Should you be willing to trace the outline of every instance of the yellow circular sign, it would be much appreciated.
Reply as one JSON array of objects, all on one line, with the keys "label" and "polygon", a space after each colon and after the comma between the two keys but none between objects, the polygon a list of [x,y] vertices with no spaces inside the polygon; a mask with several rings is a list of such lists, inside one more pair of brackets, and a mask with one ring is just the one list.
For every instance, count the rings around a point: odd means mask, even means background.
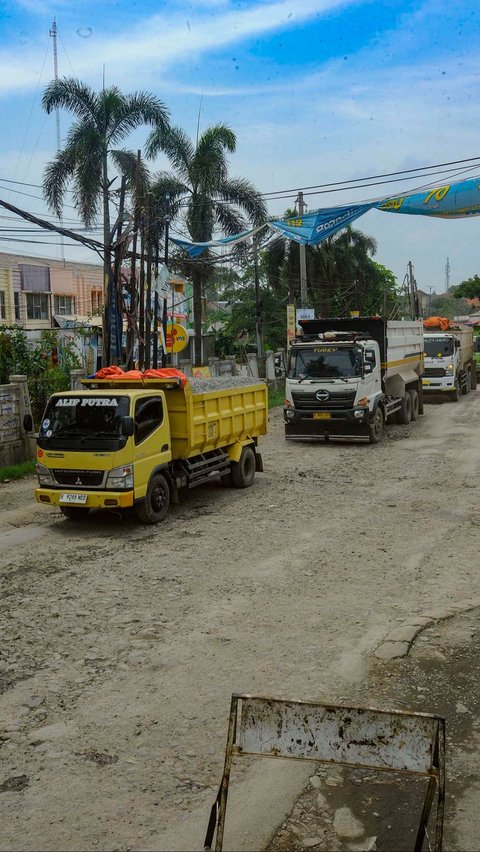
[{"label": "yellow circular sign", "polygon": [[174,353],[178,353],[185,349],[188,344],[188,334],[186,329],[181,325],[177,323],[172,324],[167,324],[166,333],[166,339],[165,344],[166,352]]}]

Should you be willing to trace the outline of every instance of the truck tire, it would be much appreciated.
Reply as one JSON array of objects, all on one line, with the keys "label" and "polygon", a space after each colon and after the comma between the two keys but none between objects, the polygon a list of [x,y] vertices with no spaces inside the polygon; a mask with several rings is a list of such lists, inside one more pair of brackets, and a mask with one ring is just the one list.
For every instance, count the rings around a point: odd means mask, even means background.
[{"label": "truck tire", "polygon": [[474,365],[471,371],[471,390],[475,390],[477,386],[477,374],[476,370],[475,365]]},{"label": "truck tire", "polygon": [[161,474],[155,474],[151,478],[149,483],[145,500],[136,507],[137,515],[140,521],[145,524],[153,525],[162,521],[165,517],[168,511],[170,503],[170,487],[165,477]]},{"label": "truck tire", "polygon": [[410,395],[407,391],[401,401],[401,406],[397,414],[397,422],[404,425],[408,425],[412,419],[412,400]]},{"label": "truck tire", "polygon": [[419,414],[422,415],[424,414],[424,400],[423,387],[420,382],[420,385],[417,390],[419,402]]},{"label": "truck tire", "polygon": [[250,445],[243,448],[239,463],[232,462],[231,471],[233,485],[238,488],[245,488],[251,486],[255,477],[256,465],[255,454],[253,449]]},{"label": "truck tire", "polygon": [[458,402],[459,400],[461,391],[460,390],[460,386],[458,376],[455,381],[455,387],[453,391],[452,391],[450,395],[453,402]]},{"label": "truck tire", "polygon": [[418,393],[416,389],[410,389],[408,392],[411,398],[411,421],[413,422],[417,420],[419,415],[419,397]]},{"label": "truck tire", "polygon": [[384,417],[382,409],[378,406],[374,412],[372,419],[369,425],[369,444],[378,444],[382,439],[384,431]]},{"label": "truck tire", "polygon": [[466,395],[470,392],[471,388],[471,374],[468,370],[465,376],[465,380],[462,386],[462,395]]},{"label": "truck tire", "polygon": [[86,518],[89,512],[89,508],[84,508],[72,506],[60,506],[60,510],[63,515],[69,520],[76,521],[82,520]]}]

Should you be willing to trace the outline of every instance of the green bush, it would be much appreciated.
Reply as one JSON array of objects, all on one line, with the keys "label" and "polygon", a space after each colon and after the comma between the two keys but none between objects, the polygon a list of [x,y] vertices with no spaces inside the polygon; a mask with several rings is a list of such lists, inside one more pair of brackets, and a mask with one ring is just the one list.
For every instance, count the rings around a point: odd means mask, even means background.
[{"label": "green bush", "polygon": [[81,363],[75,350],[74,341],[70,338],[62,338],[58,330],[44,330],[38,342],[29,341],[24,330],[17,326],[3,327],[0,333],[0,384],[8,383],[8,377],[13,374],[22,374],[27,376],[33,418],[38,424],[50,394],[70,389],[70,371],[80,367]]}]

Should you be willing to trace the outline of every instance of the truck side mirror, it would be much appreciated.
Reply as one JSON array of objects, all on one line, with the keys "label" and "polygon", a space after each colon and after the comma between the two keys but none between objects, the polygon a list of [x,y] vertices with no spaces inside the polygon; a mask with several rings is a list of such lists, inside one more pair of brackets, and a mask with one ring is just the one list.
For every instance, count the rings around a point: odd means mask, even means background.
[{"label": "truck side mirror", "polygon": [[134,421],[133,417],[129,416],[125,416],[122,420],[122,434],[128,438],[134,434]]},{"label": "truck side mirror", "polygon": [[460,347],[460,341],[456,339],[455,339],[454,343],[455,349],[459,349]]},{"label": "truck side mirror", "polygon": [[364,363],[364,374],[368,374],[373,372],[373,364],[368,361]]},{"label": "truck side mirror", "polygon": [[31,414],[25,414],[23,418],[23,427],[25,431],[25,432],[29,433],[33,432],[33,420]]}]

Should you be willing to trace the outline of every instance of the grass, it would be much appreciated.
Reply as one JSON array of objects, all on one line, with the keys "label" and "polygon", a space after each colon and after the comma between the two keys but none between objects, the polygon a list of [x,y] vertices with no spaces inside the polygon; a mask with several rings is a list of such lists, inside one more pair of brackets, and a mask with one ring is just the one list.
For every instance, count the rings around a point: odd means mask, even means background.
[{"label": "grass", "polygon": [[8,482],[13,479],[18,479],[33,474],[35,470],[35,460],[29,460],[17,464],[9,465],[4,467],[0,467],[0,483]]},{"label": "grass", "polygon": [[269,403],[269,408],[277,407],[284,404],[285,397],[285,393],[284,389],[276,390],[271,386],[268,393]]}]

